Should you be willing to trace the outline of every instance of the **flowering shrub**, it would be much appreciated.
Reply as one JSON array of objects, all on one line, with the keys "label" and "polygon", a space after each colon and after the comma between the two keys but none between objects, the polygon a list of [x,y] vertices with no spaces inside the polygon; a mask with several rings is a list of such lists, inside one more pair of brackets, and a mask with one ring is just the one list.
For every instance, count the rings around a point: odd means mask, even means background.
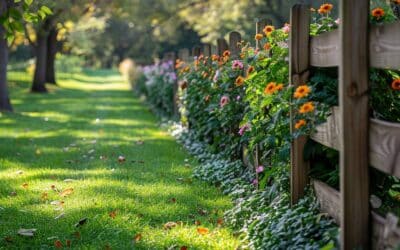
[{"label": "flowering shrub", "polygon": [[[223,192],[229,194],[234,202],[234,207],[226,213],[226,221],[245,234],[245,241],[251,249],[318,249],[325,246],[329,249],[336,247],[337,229],[329,219],[320,217],[312,192],[297,205],[290,209],[288,200],[289,190],[288,173],[291,141],[298,136],[311,134],[317,125],[325,121],[330,113],[331,107],[338,105],[338,68],[310,68],[310,80],[295,88],[289,85],[288,44],[290,25],[286,24],[281,29],[270,25],[266,26],[260,34],[254,36],[261,48],[254,48],[244,41],[240,43],[240,55],[236,57],[226,50],[221,56],[215,55],[208,57],[202,55],[195,58],[193,63],[177,61],[175,67],[178,72],[180,81],[180,107],[182,122],[190,129],[179,135],[178,139],[190,152],[198,157],[201,164],[195,171],[196,177],[220,186]],[[371,116],[393,122],[400,122],[400,76],[398,72],[378,69],[372,69],[370,73],[371,90],[370,97]],[[338,172],[338,152],[309,141],[305,149],[305,159],[321,159],[314,161],[312,176],[323,180],[336,187],[339,179]],[[326,2],[315,11],[309,35],[314,36],[337,28],[341,21],[333,18],[330,14],[334,6]],[[375,7],[371,12],[371,23],[394,21],[396,17],[386,8]],[[251,152],[258,150],[259,162],[253,160],[253,167],[245,166],[241,160],[245,148]],[[146,85],[152,86],[153,81],[164,87],[170,85],[158,83],[164,77],[145,69]],[[160,98],[162,91],[146,93],[155,104]],[[290,109],[293,109],[294,131],[290,130]]]},{"label": "flowering shrub", "polygon": [[177,80],[177,77],[174,70],[174,65],[172,61],[157,63],[156,64],[143,67],[141,70],[143,74],[139,79],[136,79],[137,83],[135,89],[137,91],[141,94],[145,95],[148,102],[156,113],[162,116],[168,117],[172,117],[174,114],[174,86]]}]

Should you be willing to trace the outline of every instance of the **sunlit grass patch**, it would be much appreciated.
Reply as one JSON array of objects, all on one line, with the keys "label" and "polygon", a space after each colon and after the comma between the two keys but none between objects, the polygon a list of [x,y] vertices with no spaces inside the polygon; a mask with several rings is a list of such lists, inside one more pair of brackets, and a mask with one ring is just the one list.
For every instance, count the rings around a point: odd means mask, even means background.
[{"label": "sunlit grass patch", "polygon": [[[240,243],[221,222],[223,211],[230,207],[230,201],[215,188],[191,178],[192,168],[195,163],[167,133],[159,129],[157,119],[132,96],[127,85],[117,73],[108,71],[94,72],[83,74],[74,74],[70,80],[67,75],[60,75],[59,87],[51,87],[51,93],[46,95],[29,94],[29,77],[22,72],[11,74],[11,95],[15,110],[15,114],[1,114],[0,122],[0,249],[54,249],[54,242],[59,239],[65,247],[69,241],[73,249],[161,249],[186,246],[190,249],[235,249]],[[34,237],[18,236],[17,231],[22,228],[37,228]],[[166,230],[165,225],[170,222],[179,223],[174,227]],[[207,233],[202,234],[197,231],[199,227],[207,228]],[[81,221],[82,225],[76,226]]]}]

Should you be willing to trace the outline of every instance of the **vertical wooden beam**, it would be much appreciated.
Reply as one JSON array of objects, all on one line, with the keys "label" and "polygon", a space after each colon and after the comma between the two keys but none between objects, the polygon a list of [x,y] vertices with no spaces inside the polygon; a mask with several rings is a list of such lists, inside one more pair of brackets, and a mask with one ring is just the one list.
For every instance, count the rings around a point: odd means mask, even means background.
[{"label": "vertical wooden beam", "polygon": [[193,57],[197,57],[201,55],[202,51],[201,52],[201,48],[200,46],[196,46],[194,47],[193,47],[192,51],[192,55]]},{"label": "vertical wooden beam", "polygon": [[241,36],[239,32],[234,31],[229,34],[229,50],[231,51],[231,55],[233,59],[238,59],[240,54],[240,47],[239,45],[241,41]]},{"label": "vertical wooden beam", "polygon": [[204,44],[203,48],[203,52],[204,56],[209,57],[212,55],[211,52],[211,45],[209,44]]},{"label": "vertical wooden beam", "polygon": [[339,70],[339,84],[340,124],[342,133],[340,139],[340,165],[341,199],[341,245],[342,249],[370,249],[369,210],[369,200],[368,143],[369,145],[368,132],[369,123],[368,114],[368,93],[369,83],[368,69],[369,61],[368,51],[369,4],[369,0],[343,0],[340,5],[340,15],[341,21],[340,30],[341,58]]},{"label": "vertical wooden beam", "polygon": [[179,58],[184,61],[187,62],[188,62],[190,55],[189,49],[185,48],[180,50],[179,51]]},{"label": "vertical wooden beam", "polygon": [[217,40],[217,47],[218,55],[222,56],[222,55],[224,51],[229,49],[228,45],[225,39],[224,38],[220,38],[218,39]]},{"label": "vertical wooden beam", "polygon": [[[256,21],[256,34],[260,34],[259,33],[263,34],[263,29],[268,25],[272,25],[272,21],[269,19],[260,19]],[[256,40],[256,48],[261,49],[261,46],[260,41]]]},{"label": "vertical wooden beam", "polygon": [[[291,11],[291,24],[292,26],[290,36],[290,63],[289,67],[290,73],[290,84],[295,87],[307,83],[308,79],[309,59],[309,49],[310,9],[308,5],[302,5],[296,4]],[[304,190],[309,180],[308,178],[309,164],[304,160],[303,153],[305,144],[307,139],[304,135],[292,141],[291,147],[291,203],[294,204],[304,195]],[[296,110],[291,109],[290,113],[291,117],[291,131],[294,132],[294,125],[296,121],[294,119]]]}]

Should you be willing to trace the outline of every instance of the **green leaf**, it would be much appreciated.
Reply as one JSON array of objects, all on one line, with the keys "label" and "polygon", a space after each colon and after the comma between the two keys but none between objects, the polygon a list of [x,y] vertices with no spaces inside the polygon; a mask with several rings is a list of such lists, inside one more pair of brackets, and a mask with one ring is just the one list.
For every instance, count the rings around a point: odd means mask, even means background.
[{"label": "green leaf", "polygon": [[24,0],[25,4],[27,4],[29,7],[33,2],[33,0],[25,0],[25,2]]},{"label": "green leaf", "polygon": [[51,9],[46,6],[42,6],[40,9],[40,11],[46,14],[47,15],[52,15],[53,13]]}]

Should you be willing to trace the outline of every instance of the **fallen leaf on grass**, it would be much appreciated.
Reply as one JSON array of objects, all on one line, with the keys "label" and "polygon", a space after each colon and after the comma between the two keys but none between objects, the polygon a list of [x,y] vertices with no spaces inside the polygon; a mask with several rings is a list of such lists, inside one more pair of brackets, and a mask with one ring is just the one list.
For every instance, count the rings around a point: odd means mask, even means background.
[{"label": "fallen leaf on grass", "polygon": [[207,210],[203,209],[199,209],[198,211],[199,215],[204,216],[206,216],[208,214]]},{"label": "fallen leaf on grass", "polygon": [[5,236],[4,239],[6,242],[11,243],[14,241],[12,237],[10,236]]},{"label": "fallen leaf on grass", "polygon": [[52,205],[57,206],[63,206],[64,205],[64,201],[60,201],[56,200],[49,203]]},{"label": "fallen leaf on grass", "polygon": [[218,218],[217,220],[217,224],[220,226],[222,226],[224,222],[222,218]]},{"label": "fallen leaf on grass", "polygon": [[28,183],[23,183],[22,186],[24,189],[27,189],[29,185]]},{"label": "fallen leaf on grass", "polygon": [[168,223],[164,224],[163,228],[166,230],[169,230],[177,226],[178,224],[175,222],[166,222]]},{"label": "fallen leaf on grass", "polygon": [[60,214],[53,219],[57,220],[64,217],[65,215],[65,213],[62,213]]},{"label": "fallen leaf on grass", "polygon": [[188,250],[188,247],[187,246],[183,246],[179,249],[182,250]]},{"label": "fallen leaf on grass", "polygon": [[60,240],[56,240],[54,243],[54,246],[57,248],[63,248],[62,242]]},{"label": "fallen leaf on grass", "polygon": [[125,162],[126,160],[127,159],[123,156],[119,156],[118,158],[118,162],[121,163]]},{"label": "fallen leaf on grass", "polygon": [[48,200],[48,193],[47,192],[43,192],[41,196],[41,199],[44,201]]},{"label": "fallen leaf on grass", "polygon": [[173,203],[176,203],[176,198],[172,198],[169,200]]},{"label": "fallen leaf on grass", "polygon": [[75,224],[75,227],[79,227],[82,226],[87,223],[88,219],[89,218],[84,218],[80,220],[79,219],[78,223]]},{"label": "fallen leaf on grass", "polygon": [[72,179],[66,179],[62,181],[66,182],[74,182],[76,180]]},{"label": "fallen leaf on grass", "polygon": [[60,193],[61,198],[62,197],[65,197],[72,194],[73,192],[73,188],[68,188],[66,189]]},{"label": "fallen leaf on grass", "polygon": [[112,211],[110,212],[109,213],[109,217],[112,217],[110,218],[115,219],[116,215],[117,215],[117,211]]},{"label": "fallen leaf on grass", "polygon": [[139,233],[134,236],[134,241],[137,242],[141,240],[142,238],[142,234]]},{"label": "fallen leaf on grass", "polygon": [[194,224],[197,225],[201,225],[201,222],[198,220],[196,220]]},{"label": "fallen leaf on grass", "polygon": [[202,235],[205,235],[209,233],[209,229],[202,227],[198,227],[197,230],[198,233]]},{"label": "fallen leaf on grass", "polygon": [[35,233],[38,230],[36,229],[24,229],[22,228],[18,230],[18,235],[29,237],[33,237]]}]

